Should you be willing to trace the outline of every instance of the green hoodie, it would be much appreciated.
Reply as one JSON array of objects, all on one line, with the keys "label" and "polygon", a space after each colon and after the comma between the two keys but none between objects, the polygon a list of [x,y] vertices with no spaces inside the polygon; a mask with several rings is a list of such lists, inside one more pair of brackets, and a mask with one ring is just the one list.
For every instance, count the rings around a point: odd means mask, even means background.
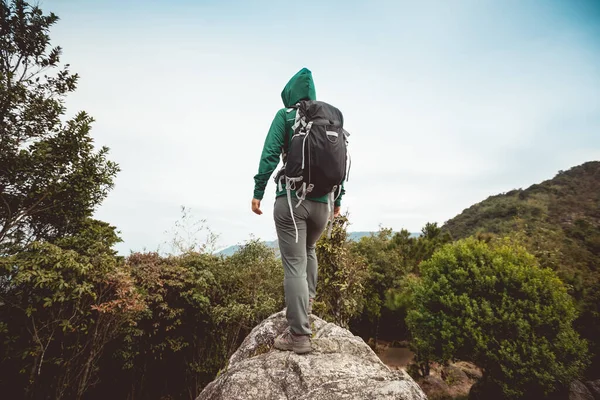
[{"label": "green hoodie", "polygon": [[[311,71],[305,68],[303,68],[291,78],[282,91],[281,96],[283,103],[286,108],[280,109],[276,114],[272,122],[265,141],[262,152],[258,172],[254,177],[255,182],[254,195],[255,199],[262,200],[268,182],[279,163],[280,157],[283,151],[283,147],[284,139],[290,141],[292,136],[292,126],[294,122],[296,110],[292,110],[288,112],[287,108],[291,107],[301,100],[305,99],[312,100],[316,100],[316,93]],[[307,196],[307,199],[324,203],[328,203],[328,194],[322,197],[314,198]],[[335,203],[336,206],[340,206],[342,197],[345,191],[342,183],[342,188],[341,193]],[[283,190],[276,192],[276,197],[286,195],[285,184]]]}]

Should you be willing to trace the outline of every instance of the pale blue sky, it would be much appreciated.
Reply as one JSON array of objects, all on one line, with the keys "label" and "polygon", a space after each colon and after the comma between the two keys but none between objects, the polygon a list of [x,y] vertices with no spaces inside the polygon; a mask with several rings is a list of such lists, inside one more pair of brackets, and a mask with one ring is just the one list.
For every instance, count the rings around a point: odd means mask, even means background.
[{"label": "pale blue sky", "polygon": [[81,76],[79,90],[68,99],[69,114],[84,109],[97,119],[92,132],[97,144],[111,147],[111,157],[122,166],[115,187],[95,216],[118,226],[125,241],[118,250],[156,249],[179,215],[179,205],[190,207],[197,218],[206,218],[224,246],[247,240],[250,234],[269,240],[276,237],[271,215],[275,187],[270,182],[260,218],[249,211],[262,143],[275,112],[281,107],[280,92],[287,80],[303,66],[313,71],[318,98],[338,106],[345,114],[346,129],[350,131],[353,168],[343,207],[351,212],[352,230],[375,230],[381,225],[418,231],[427,221],[442,223],[487,196],[536,183],[582,162],[600,159],[600,1],[534,1],[308,1],[295,3],[258,1],[85,1],[43,0],[41,6],[58,14],[61,20],[52,32],[53,41],[64,48],[64,58]]}]

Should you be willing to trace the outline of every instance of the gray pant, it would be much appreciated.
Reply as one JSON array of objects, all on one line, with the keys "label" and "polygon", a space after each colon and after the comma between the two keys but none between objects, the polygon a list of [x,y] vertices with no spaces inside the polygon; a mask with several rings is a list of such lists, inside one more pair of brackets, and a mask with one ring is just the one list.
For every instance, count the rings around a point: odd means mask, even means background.
[{"label": "gray pant", "polygon": [[284,269],[284,287],[287,310],[286,315],[292,333],[311,335],[311,330],[307,310],[309,297],[314,299],[316,295],[317,273],[318,268],[315,247],[317,241],[326,227],[328,218],[328,204],[306,200],[296,209],[297,199],[292,199],[294,216],[298,229],[298,243],[296,243],[296,233],[289,206],[285,195],[276,199],[274,210],[274,217],[279,243],[279,247]]}]

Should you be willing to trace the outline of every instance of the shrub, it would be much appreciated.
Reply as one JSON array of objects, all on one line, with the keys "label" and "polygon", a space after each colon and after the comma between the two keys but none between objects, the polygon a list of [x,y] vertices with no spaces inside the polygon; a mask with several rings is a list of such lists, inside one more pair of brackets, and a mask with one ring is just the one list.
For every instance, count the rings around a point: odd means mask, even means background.
[{"label": "shrub", "polygon": [[471,238],[447,245],[435,253],[431,259],[421,264],[422,277],[413,285],[414,307],[408,314],[407,321],[413,335],[413,343],[421,359],[445,362],[456,358],[473,362],[483,369],[483,384],[497,386],[505,398],[519,398],[525,395],[534,396],[545,395],[567,384],[584,370],[587,360],[587,345],[571,327],[576,315],[575,307],[565,287],[552,270],[538,267],[534,257],[521,247],[507,242],[500,242],[490,245]]}]

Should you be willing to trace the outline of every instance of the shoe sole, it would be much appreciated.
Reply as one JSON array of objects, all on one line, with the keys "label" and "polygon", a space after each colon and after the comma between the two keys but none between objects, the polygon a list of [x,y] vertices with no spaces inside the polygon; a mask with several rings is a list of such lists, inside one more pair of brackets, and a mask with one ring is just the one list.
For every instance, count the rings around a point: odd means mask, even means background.
[{"label": "shoe sole", "polygon": [[293,348],[295,347],[290,348],[285,346],[282,346],[274,345],[274,348],[278,350],[285,351],[293,351],[297,354],[304,354],[308,353],[312,351],[312,346],[297,348]]},{"label": "shoe sole", "polygon": [[299,354],[306,354],[311,352],[312,350],[312,348],[307,348],[309,349],[293,349],[294,353]]},{"label": "shoe sole", "polygon": [[294,347],[293,350],[296,354],[304,354],[308,353],[312,351],[312,347],[310,343],[303,345]]},{"label": "shoe sole", "polygon": [[293,349],[293,347],[282,346],[277,344],[274,344],[274,348],[283,351],[292,351]]}]

